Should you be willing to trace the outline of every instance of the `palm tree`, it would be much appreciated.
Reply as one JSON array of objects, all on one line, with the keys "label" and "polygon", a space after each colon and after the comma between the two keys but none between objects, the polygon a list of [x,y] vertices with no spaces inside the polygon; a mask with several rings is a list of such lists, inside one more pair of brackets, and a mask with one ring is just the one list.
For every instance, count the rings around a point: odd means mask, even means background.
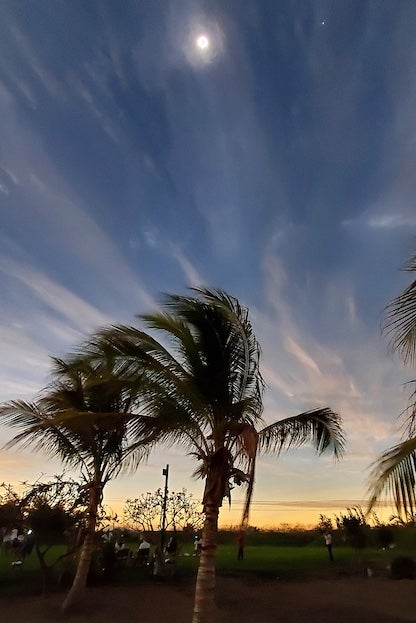
[{"label": "palm tree", "polygon": [[205,480],[203,503],[205,518],[202,536],[202,549],[197,577],[193,623],[205,623],[209,620],[214,598],[215,574],[215,557],[219,510],[225,497],[229,498],[232,485],[244,483],[248,486],[242,523],[247,522],[254,479],[255,462],[258,451],[274,452],[311,442],[320,453],[331,447],[338,457],[343,450],[343,438],[339,417],[328,408],[306,412],[265,427],[261,418],[263,383],[259,367],[260,351],[247,312],[236,299],[219,290],[197,289],[195,296],[167,295],[161,312],[141,317],[149,329],[163,333],[169,347],[137,328],[121,326],[108,329],[96,336],[84,350],[91,361],[99,361],[101,356],[111,353],[124,373],[133,376],[146,370],[146,398],[151,431],[166,443],[182,443],[198,461],[197,475]]},{"label": "palm tree", "polygon": [[[413,516],[416,510],[416,391],[409,398],[409,404],[404,412],[407,416],[404,426],[403,438],[402,442],[385,451],[375,462],[370,473],[370,497],[369,510],[372,509],[383,493],[387,493],[393,500],[399,516]],[[414,364],[416,360],[416,279],[408,287],[387,306],[387,316],[384,328],[385,333],[389,336],[391,349],[398,352],[405,364]],[[410,272],[416,272],[416,254],[404,268]]]},{"label": "palm tree", "polygon": [[18,445],[25,447],[29,446],[45,452],[52,457],[59,457],[65,465],[79,470],[85,483],[89,498],[84,538],[73,584],[62,606],[65,611],[79,600],[84,593],[94,546],[98,507],[101,502],[105,485],[123,469],[136,469],[138,464],[146,455],[150,438],[144,439],[138,431],[140,419],[130,411],[135,407],[141,390],[139,376],[132,379],[116,377],[110,360],[103,360],[100,365],[94,367],[85,362],[78,366],[54,358],[53,381],[44,391],[42,396],[37,402],[14,401],[0,406],[0,421],[21,431],[12,438],[7,447]]}]

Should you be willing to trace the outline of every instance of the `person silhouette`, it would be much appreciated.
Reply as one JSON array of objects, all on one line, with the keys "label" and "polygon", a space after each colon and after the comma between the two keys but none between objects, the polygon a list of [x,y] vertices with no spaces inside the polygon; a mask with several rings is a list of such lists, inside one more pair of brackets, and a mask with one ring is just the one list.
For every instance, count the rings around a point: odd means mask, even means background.
[{"label": "person silhouette", "polygon": [[324,534],[325,544],[325,545],[327,549],[330,561],[332,561],[334,560],[332,550],[332,535],[328,532]]},{"label": "person silhouette", "polygon": [[238,547],[237,560],[243,560],[244,558],[244,549],[246,541],[246,536],[244,530],[240,530],[238,534],[237,535],[237,543]]}]

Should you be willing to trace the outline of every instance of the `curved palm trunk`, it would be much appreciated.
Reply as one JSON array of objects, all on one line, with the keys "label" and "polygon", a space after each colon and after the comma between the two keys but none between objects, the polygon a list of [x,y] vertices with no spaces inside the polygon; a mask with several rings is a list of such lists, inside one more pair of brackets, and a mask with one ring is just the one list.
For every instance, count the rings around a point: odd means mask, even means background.
[{"label": "curved palm trunk", "polygon": [[90,567],[92,555],[95,543],[95,532],[97,520],[97,515],[100,498],[100,487],[94,484],[91,488],[90,495],[86,531],[82,547],[75,577],[71,588],[63,603],[62,610],[65,612],[75,604],[81,600],[85,592],[88,574]]},{"label": "curved palm trunk", "polygon": [[217,542],[219,504],[214,501],[208,499],[205,504],[205,519],[202,534],[202,547],[196,583],[194,607],[192,623],[209,623],[214,606],[215,572],[215,557]]}]

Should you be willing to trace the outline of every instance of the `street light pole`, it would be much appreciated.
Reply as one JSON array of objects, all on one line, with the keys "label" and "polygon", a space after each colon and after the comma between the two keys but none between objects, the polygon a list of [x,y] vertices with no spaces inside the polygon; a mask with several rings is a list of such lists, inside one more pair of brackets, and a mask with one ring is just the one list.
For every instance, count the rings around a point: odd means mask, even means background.
[{"label": "street light pole", "polygon": [[168,488],[168,484],[169,466],[167,463],[166,467],[162,471],[162,475],[165,476],[165,482],[164,493],[162,513],[161,532],[161,548],[163,553],[164,547],[165,538],[166,524],[166,510],[167,502]]}]

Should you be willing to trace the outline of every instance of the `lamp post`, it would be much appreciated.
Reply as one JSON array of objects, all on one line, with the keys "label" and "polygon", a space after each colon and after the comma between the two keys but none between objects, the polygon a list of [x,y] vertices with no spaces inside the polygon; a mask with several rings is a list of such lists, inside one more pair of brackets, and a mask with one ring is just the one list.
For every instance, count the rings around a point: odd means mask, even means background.
[{"label": "lamp post", "polygon": [[161,548],[163,553],[164,547],[165,538],[166,524],[166,510],[167,502],[168,488],[168,484],[169,466],[167,463],[166,468],[162,469],[162,474],[165,478],[164,494],[162,511],[161,532]]}]

